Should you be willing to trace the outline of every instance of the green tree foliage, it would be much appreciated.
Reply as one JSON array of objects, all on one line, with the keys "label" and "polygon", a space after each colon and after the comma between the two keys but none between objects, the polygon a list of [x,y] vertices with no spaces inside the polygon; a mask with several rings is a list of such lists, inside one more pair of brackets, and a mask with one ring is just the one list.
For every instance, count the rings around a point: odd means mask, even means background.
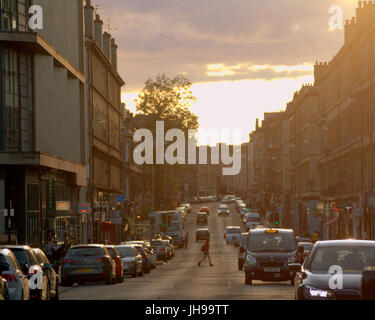
[{"label": "green tree foliage", "polygon": [[192,83],[186,78],[182,76],[177,76],[173,79],[168,78],[165,74],[157,76],[155,80],[150,79],[145,82],[145,86],[136,101],[137,109],[137,113],[136,117],[139,125],[143,125],[143,127],[154,131],[155,125],[155,121],[164,119],[166,131],[172,128],[178,128],[185,132],[189,129],[194,129],[198,128],[198,117],[192,113],[190,109],[192,102],[196,101],[196,97],[194,97],[191,91],[191,87]]}]

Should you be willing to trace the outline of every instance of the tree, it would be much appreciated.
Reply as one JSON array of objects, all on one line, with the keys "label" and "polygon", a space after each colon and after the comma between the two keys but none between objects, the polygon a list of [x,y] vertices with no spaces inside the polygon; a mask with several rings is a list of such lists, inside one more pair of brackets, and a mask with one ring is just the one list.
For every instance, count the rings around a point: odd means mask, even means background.
[{"label": "tree", "polygon": [[[196,129],[199,127],[198,118],[190,109],[191,105],[196,99],[191,90],[192,82],[184,77],[179,75],[172,79],[168,78],[165,74],[157,75],[155,80],[149,79],[145,82],[145,86],[136,101],[136,114],[135,119],[138,128],[143,128],[151,130],[155,136],[155,129],[156,121],[164,121],[165,132],[171,129],[181,129],[185,134],[185,139],[189,138],[187,134],[189,129]],[[172,169],[168,164],[162,165],[155,165],[155,184],[156,188],[155,203],[157,205],[164,201],[166,205],[170,204],[173,196],[177,194],[180,183],[186,169],[185,165],[176,165]],[[151,167],[146,165],[146,180],[151,182]],[[166,170],[167,174],[163,171]]]},{"label": "tree", "polygon": [[191,91],[191,87],[192,83],[186,78],[182,76],[177,76],[173,79],[169,79],[166,75],[162,74],[157,76],[155,80],[150,79],[145,82],[145,86],[136,102],[136,109],[137,113],[136,118],[145,126],[143,127],[154,131],[155,125],[155,121],[165,120],[165,129],[178,128],[185,132],[189,129],[197,129],[199,125],[197,116],[190,111],[191,103],[197,100]]}]

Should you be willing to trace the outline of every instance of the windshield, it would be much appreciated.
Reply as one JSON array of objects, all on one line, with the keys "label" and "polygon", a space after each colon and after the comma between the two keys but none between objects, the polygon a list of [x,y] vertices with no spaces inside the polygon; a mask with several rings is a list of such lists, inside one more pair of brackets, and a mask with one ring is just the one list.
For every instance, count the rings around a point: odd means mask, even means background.
[{"label": "windshield", "polygon": [[249,238],[248,247],[249,250],[254,252],[269,251],[296,251],[296,244],[293,232],[287,233],[268,234],[264,233],[257,232],[255,233],[251,233]]},{"label": "windshield", "polygon": [[247,222],[258,222],[261,220],[257,217],[253,217],[249,216],[247,218]]},{"label": "windshield", "polygon": [[122,258],[127,257],[134,257],[135,255],[133,249],[130,247],[117,247],[117,250],[119,254]]},{"label": "windshield", "polygon": [[343,270],[343,272],[362,272],[365,267],[375,266],[375,247],[366,246],[366,247],[355,246],[351,247],[346,246],[344,247],[334,246],[336,247],[322,247],[318,248],[316,252],[310,265],[309,270],[314,273],[328,273],[331,266],[336,265],[340,266]]},{"label": "windshield", "polygon": [[206,230],[202,230],[204,231],[198,231],[198,234],[201,235],[208,235],[208,231]]},{"label": "windshield", "polygon": [[241,229],[239,228],[228,228],[227,231],[228,234],[236,234],[241,233]]}]

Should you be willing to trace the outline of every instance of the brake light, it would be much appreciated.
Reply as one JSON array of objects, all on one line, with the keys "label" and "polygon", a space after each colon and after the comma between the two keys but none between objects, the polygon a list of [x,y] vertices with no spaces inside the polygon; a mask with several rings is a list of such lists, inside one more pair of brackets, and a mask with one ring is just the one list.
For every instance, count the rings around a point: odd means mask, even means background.
[{"label": "brake light", "polygon": [[2,274],[1,277],[2,278],[7,281],[10,282],[17,282],[17,280],[13,274],[11,273],[7,273],[9,274]]},{"label": "brake light", "polygon": [[103,257],[101,258],[97,258],[96,261],[99,262],[108,262],[109,260],[109,258],[107,257]]},{"label": "brake light", "polygon": [[71,263],[74,261],[71,259],[65,259],[64,258],[63,263]]},{"label": "brake light", "polygon": [[158,251],[162,251],[166,250],[162,247],[158,249],[160,250]]}]

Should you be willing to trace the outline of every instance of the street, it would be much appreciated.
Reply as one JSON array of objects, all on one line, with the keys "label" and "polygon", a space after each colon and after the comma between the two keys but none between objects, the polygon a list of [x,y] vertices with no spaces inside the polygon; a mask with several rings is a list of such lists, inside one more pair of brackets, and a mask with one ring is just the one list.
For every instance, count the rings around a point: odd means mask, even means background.
[{"label": "street", "polygon": [[188,216],[185,226],[185,232],[189,232],[189,241],[187,249],[177,249],[175,257],[167,263],[160,264],[149,274],[141,278],[128,278],[121,284],[107,286],[103,284],[88,284],[71,287],[60,287],[60,299],[65,300],[125,300],[198,300],[202,299],[209,300],[277,300],[294,299],[294,287],[288,282],[268,282],[256,281],[250,286],[244,285],[244,272],[238,270],[237,261],[238,248],[226,244],[223,237],[225,225],[240,225],[244,231],[244,227],[240,220],[240,216],[235,210],[233,205],[229,205],[230,211],[229,217],[218,217],[216,210],[219,203],[211,203],[206,205],[210,208],[210,212],[208,227],[211,233],[210,254],[214,266],[210,267],[207,260],[200,267],[196,264],[202,257],[200,250],[203,242],[195,243],[195,230],[201,227],[195,226],[195,214],[199,211],[200,205],[194,205],[192,211]]}]

